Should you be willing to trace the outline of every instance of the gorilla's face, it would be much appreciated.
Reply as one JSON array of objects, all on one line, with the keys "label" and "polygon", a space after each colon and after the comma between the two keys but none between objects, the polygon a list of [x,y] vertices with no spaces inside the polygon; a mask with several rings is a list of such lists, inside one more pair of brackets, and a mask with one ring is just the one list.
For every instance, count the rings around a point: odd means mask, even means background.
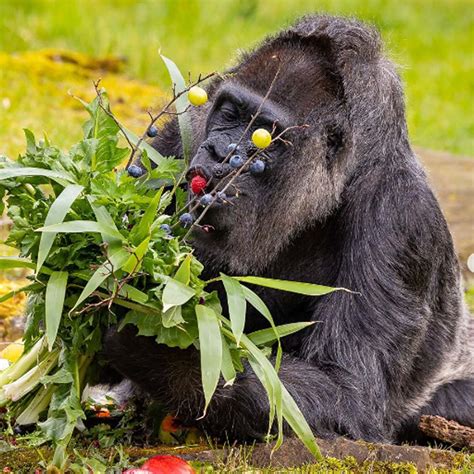
[{"label": "gorilla's face", "polygon": [[[208,265],[227,266],[230,271],[247,273],[260,272],[274,259],[286,244],[304,229],[324,219],[336,205],[342,188],[342,181],[338,156],[343,139],[338,117],[340,105],[337,95],[337,82],[331,76],[323,59],[312,50],[287,46],[276,50],[265,47],[244,62],[229,79],[222,81],[211,93],[211,99],[202,126],[202,141],[197,147],[188,172],[188,180],[197,174],[204,176],[208,181],[207,191],[223,189],[229,181],[233,180],[225,191],[226,201],[217,200],[209,208],[200,223],[208,232],[198,227],[194,230],[195,246]],[[245,162],[256,150],[250,139],[253,132],[260,127],[268,130],[275,137],[288,128],[302,125],[306,127],[288,130],[283,136],[284,140],[276,140],[266,149],[259,153],[258,158],[265,162],[264,173],[253,175],[246,166],[237,178],[227,159],[230,145],[240,142],[237,152]],[[262,103],[261,110],[251,128],[245,133],[246,128]],[[263,100],[279,68],[278,74],[268,100]],[[197,218],[204,208],[200,208],[195,211]]]}]

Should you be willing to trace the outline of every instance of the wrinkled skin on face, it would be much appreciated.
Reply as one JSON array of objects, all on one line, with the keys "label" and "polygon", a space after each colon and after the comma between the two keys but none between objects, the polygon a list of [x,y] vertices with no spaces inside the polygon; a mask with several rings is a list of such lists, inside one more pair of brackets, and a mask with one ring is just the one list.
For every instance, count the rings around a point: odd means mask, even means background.
[{"label": "wrinkled skin on face", "polygon": [[[408,141],[401,84],[392,64],[383,57],[378,33],[364,24],[341,18],[309,16],[264,42],[258,49],[244,56],[235,68],[208,86],[209,103],[192,111],[194,140],[188,180],[198,172],[211,181],[206,193],[223,177],[228,179],[229,167],[223,163],[229,144],[238,142],[274,80],[274,84],[254,125],[243,138],[240,153],[245,158],[253,152],[249,139],[254,128],[275,129],[274,136],[289,127],[306,125],[283,135],[288,142],[276,141],[261,154],[267,168],[257,177],[245,170],[227,191],[229,203],[214,203],[201,222],[216,229],[212,232],[195,229],[192,243],[209,276],[224,272],[230,274],[249,274],[349,288],[357,293],[339,292],[316,298],[256,288],[278,324],[313,320],[316,324],[283,340],[284,357],[278,374],[316,435],[329,437],[340,435],[374,441],[402,441],[418,436],[417,425],[421,413],[437,414],[474,428],[474,323],[464,308],[458,263],[446,222]],[[268,428],[268,404],[263,388],[249,366],[229,388],[220,383],[203,419],[204,399],[200,380],[199,353],[193,348],[183,351],[156,344],[152,338],[136,337],[133,327],[127,326],[121,332],[111,331],[105,339],[105,350],[112,365],[186,423],[198,425],[213,436],[229,440],[262,439]],[[160,132],[153,145],[164,155],[182,156],[178,126],[173,119]],[[267,322],[249,307],[246,316],[246,332],[264,327]]]},{"label": "wrinkled skin on face", "polygon": [[[333,80],[328,62],[311,44],[301,48],[288,45],[283,48],[267,47],[255,58],[251,58],[238,71],[229,74],[227,79],[211,85],[210,104],[205,108],[205,118],[194,122],[204,125],[199,134],[203,138],[192,159],[188,177],[198,173],[210,180],[208,189],[222,189],[229,180],[232,169],[226,159],[230,143],[241,143],[237,153],[246,161],[256,150],[250,139],[254,130],[264,128],[277,136],[289,128],[280,140],[275,141],[257,156],[267,163],[263,174],[254,176],[246,169],[226,190],[227,202],[214,202],[201,223],[210,225],[216,230],[210,233],[195,229],[195,247],[216,267],[226,266],[233,273],[259,273],[274,259],[289,240],[307,227],[308,223],[323,220],[336,206],[345,181],[347,163],[343,158],[336,163],[334,155],[342,150],[344,119],[338,125],[333,119],[342,112],[343,105],[339,83]],[[264,77],[252,76],[263,60],[265,64]],[[249,123],[263,102],[261,110],[252,127],[244,134]],[[304,77],[304,70],[314,70],[314,75]],[[268,100],[263,99],[270,89]],[[299,88],[291,87],[297,81]],[[197,217],[203,209],[197,209]]]}]

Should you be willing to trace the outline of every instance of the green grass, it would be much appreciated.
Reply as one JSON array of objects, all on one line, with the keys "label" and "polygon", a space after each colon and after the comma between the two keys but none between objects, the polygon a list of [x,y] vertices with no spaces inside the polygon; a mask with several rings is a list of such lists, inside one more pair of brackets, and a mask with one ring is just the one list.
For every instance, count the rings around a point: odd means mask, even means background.
[{"label": "green grass", "polygon": [[[398,64],[406,85],[409,128],[414,144],[430,148],[449,150],[456,153],[473,155],[473,41],[473,9],[471,0],[414,0],[407,2],[396,0],[204,0],[158,0],[152,1],[112,0],[0,0],[0,51],[14,52],[49,47],[69,49],[95,55],[124,55],[129,59],[127,74],[156,84],[167,85],[166,74],[158,58],[158,48],[175,60],[184,71],[188,70],[193,74],[223,69],[234,61],[237,49],[251,47],[267,34],[287,25],[297,16],[316,11],[356,16],[376,24],[383,34],[389,56]],[[8,91],[1,91],[0,98],[8,95]],[[48,99],[37,97],[32,101]]]}]

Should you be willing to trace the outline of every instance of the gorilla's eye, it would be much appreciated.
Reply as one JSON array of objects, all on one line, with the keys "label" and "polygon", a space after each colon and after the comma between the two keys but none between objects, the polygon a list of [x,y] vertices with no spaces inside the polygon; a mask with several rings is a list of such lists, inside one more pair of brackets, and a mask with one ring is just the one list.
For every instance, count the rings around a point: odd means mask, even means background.
[{"label": "gorilla's eye", "polygon": [[239,114],[237,109],[235,105],[229,102],[225,102],[222,106],[221,105],[220,112],[223,118],[230,121],[235,120],[239,118]]}]

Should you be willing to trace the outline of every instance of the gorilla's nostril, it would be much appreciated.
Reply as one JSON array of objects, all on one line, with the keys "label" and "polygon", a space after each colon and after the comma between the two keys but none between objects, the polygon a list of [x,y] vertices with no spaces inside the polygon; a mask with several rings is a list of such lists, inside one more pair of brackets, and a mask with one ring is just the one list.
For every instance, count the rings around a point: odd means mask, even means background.
[{"label": "gorilla's nostril", "polygon": [[219,178],[223,177],[225,173],[225,170],[223,165],[221,164],[215,164],[213,168],[213,173],[214,177]]}]

